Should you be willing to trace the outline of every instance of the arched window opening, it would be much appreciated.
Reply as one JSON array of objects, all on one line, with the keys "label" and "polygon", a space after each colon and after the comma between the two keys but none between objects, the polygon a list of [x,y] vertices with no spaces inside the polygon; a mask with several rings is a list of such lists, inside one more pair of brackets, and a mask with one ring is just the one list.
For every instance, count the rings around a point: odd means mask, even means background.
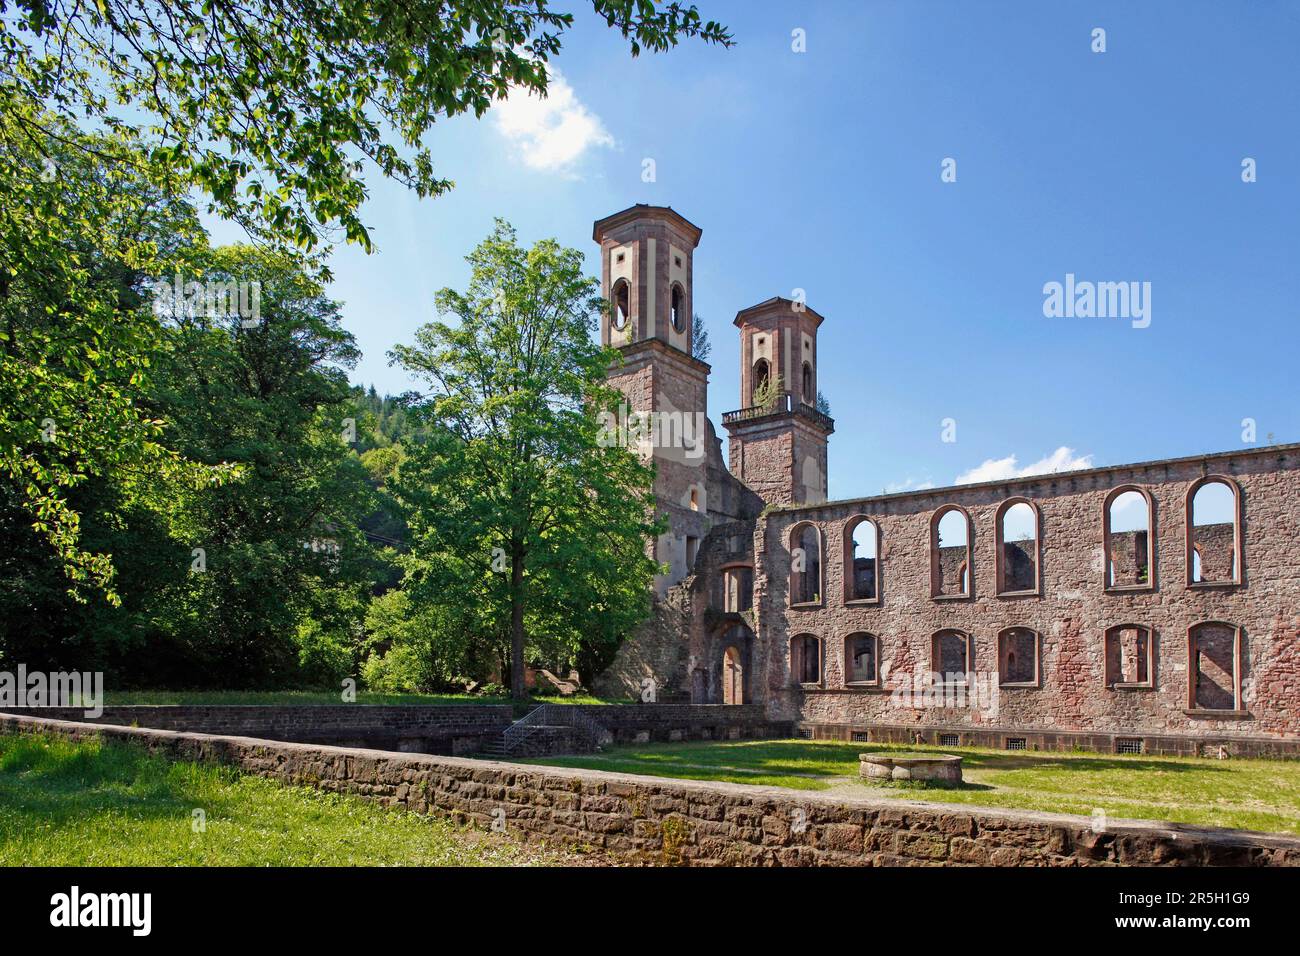
[{"label": "arched window opening", "polygon": [[932,523],[931,557],[932,567],[932,596],[937,598],[968,597],[971,593],[971,531],[969,518],[960,508],[949,506],[936,513]]},{"label": "arched window opening", "polygon": [[1039,682],[1039,639],[1037,633],[1029,628],[1018,627],[1004,629],[999,635],[999,681],[1002,686],[1037,686]]},{"label": "arched window opening", "polygon": [[1187,510],[1188,518],[1189,584],[1234,584],[1240,582],[1240,514],[1238,488],[1225,479],[1208,477],[1189,489]]},{"label": "arched window opening", "polygon": [[1113,689],[1154,687],[1154,642],[1152,632],[1148,627],[1132,624],[1122,624],[1108,629],[1104,636],[1104,662],[1106,686]]},{"label": "arched window opening", "polygon": [[802,368],[802,388],[801,393],[803,403],[815,406],[816,402],[813,383],[813,372],[811,363],[804,361]]},{"label": "arched window opening", "polygon": [[820,643],[817,638],[810,635],[798,635],[791,639],[791,673],[795,682],[802,684],[819,684],[821,680],[821,664]]},{"label": "arched window opening", "polygon": [[863,518],[852,524],[849,540],[848,566],[846,570],[847,599],[851,601],[875,601],[879,599],[878,582],[878,528],[871,519]]},{"label": "arched window opening", "polygon": [[673,328],[679,333],[684,333],[686,329],[684,291],[679,284],[673,284],[671,292],[670,316]]},{"label": "arched window opening", "polygon": [[1208,622],[1196,625],[1189,629],[1189,707],[1196,710],[1241,712],[1242,708],[1242,690],[1243,651],[1241,628],[1221,622]]},{"label": "arched window opening", "polygon": [[972,671],[974,654],[970,636],[960,631],[949,629],[935,633],[932,639],[932,658],[931,667],[937,682],[945,684],[963,684],[968,682],[968,675]]},{"label": "arched window opening", "polygon": [[849,684],[879,684],[878,651],[878,640],[875,635],[863,633],[849,635],[845,640],[845,681]]},{"label": "arched window opening", "polygon": [[741,613],[752,608],[753,572],[752,568],[746,567],[732,567],[724,569],[723,574],[724,600],[724,611],[730,613]]},{"label": "arched window opening", "polygon": [[740,650],[734,646],[728,646],[724,652],[722,666],[722,697],[724,705],[740,705],[744,703],[744,669]]},{"label": "arched window opening", "polygon": [[627,325],[630,315],[630,285],[625,279],[619,279],[614,283],[612,300],[613,312],[613,324],[616,329],[623,330]]},{"label": "arched window opening", "polygon": [[752,372],[751,391],[751,405],[757,405],[760,399],[766,393],[770,376],[770,368],[767,359],[760,359],[754,363]]},{"label": "arched window opening", "polygon": [[1040,553],[1037,509],[1027,501],[1020,500],[1004,504],[1000,510],[997,523],[998,543],[998,591],[999,595],[1033,594],[1039,591],[1039,559]]},{"label": "arched window opening", "polygon": [[1154,539],[1151,503],[1146,494],[1135,488],[1113,491],[1105,510],[1105,533],[1106,571],[1105,583],[1107,588],[1139,590],[1153,588],[1151,543]]},{"label": "arched window opening", "polygon": [[821,602],[821,549],[820,534],[816,526],[804,523],[794,530],[791,541],[791,575],[790,604],[811,604]]}]

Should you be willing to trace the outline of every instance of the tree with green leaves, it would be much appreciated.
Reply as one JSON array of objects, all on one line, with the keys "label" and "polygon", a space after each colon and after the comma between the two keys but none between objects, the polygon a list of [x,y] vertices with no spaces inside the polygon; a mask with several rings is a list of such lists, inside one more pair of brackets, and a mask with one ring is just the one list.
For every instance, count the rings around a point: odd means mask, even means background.
[{"label": "tree with green leaves", "polygon": [[595,645],[611,645],[646,615],[655,565],[646,552],[646,541],[660,530],[654,519],[653,472],[631,449],[603,440],[600,413],[615,410],[622,396],[607,383],[607,370],[618,354],[594,343],[593,333],[604,303],[595,280],[583,275],[581,253],[548,239],[524,249],[510,226],[499,219],[493,232],[467,257],[473,274],[466,292],[444,289],[435,296],[438,312],[458,320],[421,326],[412,345],[397,346],[391,358],[428,386],[411,408],[415,420],[431,429],[428,440],[408,449],[392,488],[407,510],[413,546],[404,559],[404,585],[413,605],[442,607],[469,633],[487,644],[508,647],[512,695],[523,697],[525,654],[530,650],[553,659],[581,659]]},{"label": "tree with green leaves", "polygon": [[[3,494],[55,552],[78,597],[96,589],[115,603],[112,556],[85,548],[71,491],[96,474],[123,480],[186,473],[191,483],[221,480],[221,471],[190,468],[158,441],[165,422],[142,415],[133,394],[147,376],[158,337],[157,324],[139,309],[139,278],[173,273],[199,229],[193,213],[176,216],[194,195],[209,213],[240,224],[257,241],[279,252],[315,249],[338,238],[372,248],[360,212],[372,174],[400,181],[425,198],[451,188],[422,139],[437,119],[469,113],[480,116],[501,97],[546,93],[549,65],[575,18],[547,0],[363,0],[324,4],[295,0],[0,0],[0,307],[0,477],[10,484]],[[589,0],[596,14],[626,39],[632,52],[665,50],[686,37],[729,46],[731,39],[723,25],[703,21],[694,6],[638,0]]]},{"label": "tree with green leaves", "polygon": [[359,525],[378,505],[365,468],[351,445],[355,437],[353,393],[345,375],[359,356],[351,334],[342,328],[340,308],[296,256],[244,245],[215,248],[201,259],[205,289],[257,286],[258,316],[188,306],[164,295],[158,299],[166,339],[148,401],[161,418],[173,424],[175,447],[187,460],[239,465],[239,479],[178,500],[168,519],[175,535],[196,558],[185,591],[169,607],[163,631],[191,644],[192,655],[229,686],[279,686],[301,674],[319,683],[356,671],[370,584],[382,570]]},{"label": "tree with green leaves", "polygon": [[156,492],[161,480],[194,486],[228,477],[226,468],[194,469],[163,443],[164,422],[138,402],[161,342],[160,327],[148,308],[150,279],[188,263],[206,241],[193,210],[172,184],[156,185],[135,176],[124,166],[96,162],[97,153],[130,151],[130,138],[116,134],[84,135],[69,124],[29,107],[25,116],[40,119],[39,130],[26,129],[13,110],[13,89],[0,88],[0,158],[0,180],[6,185],[0,207],[0,483],[5,503],[26,515],[22,521],[58,560],[76,600],[97,592],[118,603],[111,554],[83,546],[83,513],[72,501],[87,483],[111,479],[119,488],[108,497],[146,497]]},{"label": "tree with green leaves", "polygon": [[707,362],[711,351],[711,344],[705,322],[700,314],[696,313],[693,316],[691,335],[691,355],[701,361]]},{"label": "tree with green leaves", "polygon": [[[548,0],[346,0],[327,4],[297,0],[0,0],[0,78],[11,91],[4,108],[39,103],[66,121],[99,123],[133,135],[147,148],[147,163],[131,151],[104,150],[102,159],[133,164],[144,176],[176,178],[206,195],[210,212],[241,223],[253,234],[306,247],[338,235],[369,248],[370,236],[360,217],[370,171],[404,183],[421,196],[439,196],[453,184],[435,171],[432,153],[421,141],[437,119],[471,112],[480,117],[497,100],[511,95],[546,94],[548,67],[575,19]],[[694,5],[639,0],[589,0],[596,14],[628,41],[631,52],[664,51],[686,37],[729,46],[732,38],[722,24],[703,21]],[[39,139],[57,132],[44,114],[19,108],[14,117],[26,135]]]}]

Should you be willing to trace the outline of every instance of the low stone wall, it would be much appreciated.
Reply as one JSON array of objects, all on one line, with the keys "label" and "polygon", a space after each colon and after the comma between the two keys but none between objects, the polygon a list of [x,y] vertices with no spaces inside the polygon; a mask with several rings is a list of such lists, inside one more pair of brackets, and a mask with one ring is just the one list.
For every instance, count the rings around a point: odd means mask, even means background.
[{"label": "low stone wall", "polygon": [[222,762],[263,777],[357,795],[421,813],[441,814],[486,827],[504,816],[506,832],[520,839],[593,847],[640,862],[697,865],[1155,865],[1300,865],[1299,838],[1177,825],[1110,820],[1102,832],[1092,832],[1090,819],[1075,816],[981,809],[710,782],[680,781],[591,771],[535,767],[458,758],[373,751],[0,715],[0,733],[38,732],[136,742],[173,758]]},{"label": "low stone wall", "polygon": [[439,754],[477,753],[487,741],[496,737],[513,721],[510,705],[383,705],[341,704],[337,705],[136,705],[106,706],[99,718],[86,718],[80,708],[5,709],[5,713],[80,722],[253,737],[265,739]]},{"label": "low stone wall", "polygon": [[912,744],[922,743],[935,745],[1040,751],[1084,750],[1107,754],[1122,753],[1140,753],[1154,755],[1300,759],[1300,738],[1196,737],[1185,735],[1159,735],[1140,732],[1120,733],[1073,732],[1029,728],[883,724],[860,725],[805,722],[795,724],[795,734],[810,739]]},{"label": "low stone wall", "polygon": [[510,754],[512,758],[538,757],[592,753],[597,750],[597,743],[587,734],[578,729],[568,726],[542,726],[534,728],[533,732],[519,740],[511,749]]},{"label": "low stone wall", "polygon": [[792,721],[770,721],[764,707],[758,705],[736,706],[684,704],[631,704],[627,705],[572,705],[613,733],[616,743],[627,744],[691,740],[757,739],[793,736]]}]

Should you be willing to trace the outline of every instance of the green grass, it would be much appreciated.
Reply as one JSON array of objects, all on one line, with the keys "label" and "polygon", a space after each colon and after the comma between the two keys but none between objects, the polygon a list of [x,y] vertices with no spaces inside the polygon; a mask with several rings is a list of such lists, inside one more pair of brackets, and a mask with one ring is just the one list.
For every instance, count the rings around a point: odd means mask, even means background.
[{"label": "green grass", "polygon": [[[606,754],[531,759],[523,762],[702,780],[716,780],[800,789],[868,793],[885,797],[1091,815],[1098,808],[1113,818],[1147,819],[1300,834],[1300,761],[1232,760],[1081,753],[1010,752],[980,748],[948,748],[821,741],[789,740],[681,743],[616,749]],[[858,774],[860,752],[927,751],[962,754],[964,783],[961,787],[938,789],[866,783]]]},{"label": "green grass", "polygon": [[[340,691],[328,690],[241,691],[187,691],[144,690],[140,691],[106,691],[104,703],[109,706],[182,704],[207,705],[323,705],[344,703]],[[359,691],[355,703],[373,705],[399,705],[512,704],[510,697],[461,694],[383,693]],[[588,695],[576,695],[571,697],[543,696],[529,698],[529,703],[554,703],[599,705],[622,702]]]},{"label": "green grass", "polygon": [[[829,779],[847,774],[848,754],[834,749],[837,745],[824,746],[814,742],[796,740],[770,742],[706,742],[619,747],[603,754],[523,759],[523,763],[605,770],[628,773],[688,779],[713,780],[810,790],[823,790],[833,785]],[[857,750],[852,753],[853,774],[857,772]]]},{"label": "green grass", "polygon": [[[0,737],[0,866],[204,865],[269,866],[417,865],[421,866],[538,865],[582,862],[582,857],[518,844],[504,837],[460,828],[448,821],[385,808],[359,798],[282,785],[216,765],[169,761],[133,745],[23,735]],[[204,811],[206,829],[194,832],[194,810]]]}]

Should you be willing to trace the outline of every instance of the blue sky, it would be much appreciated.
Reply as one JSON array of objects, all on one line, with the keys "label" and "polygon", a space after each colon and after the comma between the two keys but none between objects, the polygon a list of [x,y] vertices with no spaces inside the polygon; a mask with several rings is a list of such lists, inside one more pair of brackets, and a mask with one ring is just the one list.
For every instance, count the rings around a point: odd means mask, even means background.
[{"label": "blue sky", "polygon": [[[666,54],[631,59],[620,39],[571,0],[580,17],[555,65],[562,80],[546,107],[526,104],[438,124],[429,137],[438,172],[457,182],[448,196],[424,202],[394,184],[373,181],[366,215],[379,251],[339,250],[333,258],[336,296],[365,356],[353,379],[395,393],[410,385],[384,354],[431,317],[435,289],[466,284],[464,256],[501,215],[528,241],[550,236],[584,251],[596,275],[591,221],[637,202],[670,205],[704,229],[695,260],[695,304],[713,334],[710,416],[739,406],[735,312],[800,287],[821,315],[819,383],[838,423],[830,445],[830,496],[836,498],[1069,465],[1105,465],[1242,447],[1242,419],[1255,419],[1259,442],[1299,440],[1295,378],[1300,262],[1300,2],[857,2],[781,3],[696,0],[703,14],[731,26],[738,44],[730,51],[690,42]],[[1043,286],[1069,273],[1081,280],[1150,282],[1150,326],[1136,329],[1127,318],[1045,318]],[[940,182],[943,159],[956,159],[957,182]],[[1241,163],[1254,158],[1258,181],[1242,183]],[[1095,27],[1106,30],[1106,53],[1091,52]],[[794,29],[806,30],[806,53],[791,51]],[[657,182],[641,182],[645,158],[655,159]],[[942,421],[956,421],[956,442],[941,441]]]}]

